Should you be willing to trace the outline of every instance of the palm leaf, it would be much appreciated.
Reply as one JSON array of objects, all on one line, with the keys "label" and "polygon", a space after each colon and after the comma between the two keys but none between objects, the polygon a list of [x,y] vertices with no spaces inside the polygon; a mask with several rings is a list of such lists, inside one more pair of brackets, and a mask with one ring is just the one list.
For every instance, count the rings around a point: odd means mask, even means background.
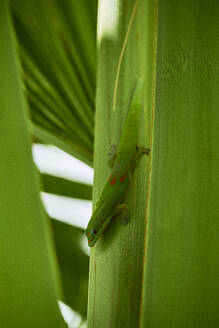
[{"label": "palm leaf", "polygon": [[32,132],[37,139],[43,142],[53,144],[59,147],[92,166],[94,113],[95,77],[96,63],[95,58],[96,1],[66,1],[62,2],[53,0],[45,1],[24,1],[11,2],[15,27],[19,43],[19,47],[23,69],[23,75],[33,123]]}]

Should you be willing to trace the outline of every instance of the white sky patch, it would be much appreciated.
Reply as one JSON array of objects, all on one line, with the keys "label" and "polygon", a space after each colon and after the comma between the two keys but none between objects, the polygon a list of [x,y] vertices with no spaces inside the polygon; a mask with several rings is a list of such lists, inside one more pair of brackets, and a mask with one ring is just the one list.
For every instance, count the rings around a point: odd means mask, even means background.
[{"label": "white sky patch", "polygon": [[105,38],[115,39],[117,35],[117,31],[119,16],[119,0],[99,0],[98,5],[98,23],[97,36],[98,44],[100,44],[102,38],[107,37]]},{"label": "white sky patch", "polygon": [[82,318],[79,313],[73,310],[67,305],[63,302],[62,301],[58,301],[59,307],[63,317],[65,321],[68,325],[69,328],[76,328],[81,327],[85,328],[86,327],[86,323],[82,324]]},{"label": "white sky patch", "polygon": [[80,243],[81,249],[86,255],[90,256],[90,247],[88,245],[87,239],[85,235],[86,234],[81,234]]},{"label": "white sky patch", "polygon": [[43,173],[49,174],[68,179],[73,181],[77,181],[86,183],[91,184],[93,183],[93,169],[87,165],[75,158],[56,147],[38,144],[34,144],[32,151],[34,160],[39,170]]},{"label": "white sky patch", "polygon": [[92,212],[92,203],[91,201],[76,199],[68,197],[60,196],[42,192],[41,194],[44,205],[48,214],[53,218],[66,223],[85,229],[91,216]]}]

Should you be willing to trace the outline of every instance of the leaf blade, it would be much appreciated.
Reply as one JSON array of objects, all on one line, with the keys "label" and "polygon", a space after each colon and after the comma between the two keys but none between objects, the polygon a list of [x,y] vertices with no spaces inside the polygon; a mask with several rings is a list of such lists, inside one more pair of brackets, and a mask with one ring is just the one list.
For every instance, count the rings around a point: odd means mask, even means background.
[{"label": "leaf blade", "polygon": [[1,77],[0,84],[0,104],[1,112],[0,129],[1,133],[0,144],[1,157],[0,166],[0,190],[1,204],[0,208],[2,223],[0,231],[1,262],[0,273],[0,309],[1,325],[5,327],[58,327],[63,327],[63,323],[57,302],[57,281],[55,261],[49,237],[49,227],[44,214],[40,200],[37,179],[31,153],[30,141],[27,128],[27,118],[25,101],[22,91],[22,86],[19,74],[18,58],[15,49],[15,41],[6,0],[2,0],[0,6],[0,37],[1,41],[0,64]]}]

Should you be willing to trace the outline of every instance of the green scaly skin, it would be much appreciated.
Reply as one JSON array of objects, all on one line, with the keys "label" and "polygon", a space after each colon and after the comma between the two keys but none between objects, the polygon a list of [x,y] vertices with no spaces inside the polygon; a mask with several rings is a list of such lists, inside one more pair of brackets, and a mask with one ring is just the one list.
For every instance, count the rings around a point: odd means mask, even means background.
[{"label": "green scaly skin", "polygon": [[112,172],[103,189],[99,200],[87,227],[86,232],[89,247],[93,247],[98,239],[109,224],[112,218],[121,213],[127,216],[128,210],[125,204],[122,203],[131,178],[131,174],[138,164],[142,155],[145,154],[149,154],[149,150],[142,147],[141,148],[137,147],[137,134],[139,127],[141,112],[142,96],[143,82],[140,78],[137,83],[136,87],[128,113],[121,139],[113,166]]}]

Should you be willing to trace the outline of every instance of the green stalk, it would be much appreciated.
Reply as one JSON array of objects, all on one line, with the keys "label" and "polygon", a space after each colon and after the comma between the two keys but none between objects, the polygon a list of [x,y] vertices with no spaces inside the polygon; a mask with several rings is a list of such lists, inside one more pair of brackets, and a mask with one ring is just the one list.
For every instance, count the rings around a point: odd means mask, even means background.
[{"label": "green stalk", "polygon": [[[98,44],[98,64],[97,81],[95,147],[94,160],[95,175],[94,182],[94,204],[96,203],[104,184],[110,173],[110,169],[107,165],[107,153],[111,144],[118,144],[120,139],[134,87],[138,78],[142,77],[144,81],[144,105],[142,109],[141,127],[139,133],[139,145],[149,148],[150,144],[151,122],[151,112],[153,95],[154,25],[155,10],[153,1],[130,1],[120,0],[112,15],[117,15],[118,23],[112,34],[103,35]],[[133,176],[126,202],[131,211],[131,222],[125,227],[119,218],[114,220],[91,252],[88,318],[88,327],[138,327],[140,315],[140,305],[142,282],[143,256],[144,246],[148,186],[149,160],[145,155]],[[103,16],[108,9],[100,11],[103,2],[99,2],[99,19],[98,36],[101,32],[100,20],[104,22],[108,19]]]}]

